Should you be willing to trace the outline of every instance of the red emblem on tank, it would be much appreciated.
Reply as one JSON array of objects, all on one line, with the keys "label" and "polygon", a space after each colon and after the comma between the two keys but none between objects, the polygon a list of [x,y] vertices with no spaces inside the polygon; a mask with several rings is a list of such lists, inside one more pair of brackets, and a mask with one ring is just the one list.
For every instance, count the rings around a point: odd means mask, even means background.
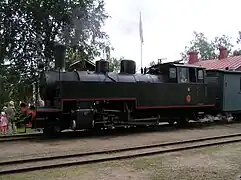
[{"label": "red emblem on tank", "polygon": [[191,96],[189,95],[187,95],[186,98],[187,103],[190,103],[191,99]]}]

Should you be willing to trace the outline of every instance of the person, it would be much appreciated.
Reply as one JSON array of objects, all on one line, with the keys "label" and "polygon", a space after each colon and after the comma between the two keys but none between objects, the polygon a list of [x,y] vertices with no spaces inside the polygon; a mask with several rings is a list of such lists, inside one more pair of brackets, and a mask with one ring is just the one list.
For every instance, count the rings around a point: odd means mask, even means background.
[{"label": "person", "polygon": [[29,124],[28,112],[29,110],[26,104],[22,102],[20,104],[20,108],[24,116],[23,121],[24,121],[25,129],[25,134],[26,132],[26,128],[27,124]]},{"label": "person", "polygon": [[8,106],[5,111],[8,121],[8,129],[10,134],[13,133],[15,134],[17,131],[17,129],[15,123],[15,113],[14,102],[12,101],[11,100],[8,104]]},{"label": "person", "polygon": [[8,120],[5,112],[1,112],[1,116],[0,120],[1,124],[1,133],[5,135],[7,132]]},{"label": "person", "polygon": [[185,73],[184,72],[186,71],[181,72],[183,71],[180,71],[180,80],[182,83],[186,83],[187,82],[187,78]]},{"label": "person", "polygon": [[26,127],[31,128],[32,128],[32,122],[34,119],[36,115],[36,113],[34,109],[35,109],[33,105],[32,106],[31,104],[29,109],[25,103],[21,103],[20,106],[21,110],[25,116],[24,120],[25,126],[25,133],[26,131]]},{"label": "person", "polygon": [[27,105],[25,103],[21,102],[20,104],[20,108],[22,112],[26,115],[28,110]]},{"label": "person", "polygon": [[32,128],[32,121],[35,119],[36,115],[35,107],[32,105],[30,105],[27,115],[29,116],[30,121],[28,125],[29,128]]},{"label": "person", "polygon": [[5,105],[3,108],[4,113],[6,111],[7,107]]}]

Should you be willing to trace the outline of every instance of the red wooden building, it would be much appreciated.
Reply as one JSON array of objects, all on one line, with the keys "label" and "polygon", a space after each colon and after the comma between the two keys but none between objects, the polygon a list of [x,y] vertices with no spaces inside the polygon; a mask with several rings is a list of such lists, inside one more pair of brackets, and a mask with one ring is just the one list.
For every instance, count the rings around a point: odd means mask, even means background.
[{"label": "red wooden building", "polygon": [[196,65],[201,66],[207,69],[207,70],[214,69],[228,69],[236,71],[241,71],[241,56],[232,56],[228,57],[227,54],[227,50],[225,47],[221,47],[220,49],[219,47],[219,56],[217,59],[205,60],[200,60],[198,57],[198,52],[189,52],[189,57],[188,64]]}]

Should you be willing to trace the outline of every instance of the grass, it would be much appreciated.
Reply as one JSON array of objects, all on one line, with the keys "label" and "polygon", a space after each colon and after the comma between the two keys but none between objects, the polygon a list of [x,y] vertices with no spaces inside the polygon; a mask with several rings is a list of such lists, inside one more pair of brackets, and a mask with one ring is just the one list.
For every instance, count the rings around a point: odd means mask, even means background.
[{"label": "grass", "polygon": [[[17,133],[24,133],[25,132],[25,128],[23,127],[19,127],[21,128],[17,128]],[[26,133],[33,133],[36,131],[34,129],[28,128],[26,129]]]}]

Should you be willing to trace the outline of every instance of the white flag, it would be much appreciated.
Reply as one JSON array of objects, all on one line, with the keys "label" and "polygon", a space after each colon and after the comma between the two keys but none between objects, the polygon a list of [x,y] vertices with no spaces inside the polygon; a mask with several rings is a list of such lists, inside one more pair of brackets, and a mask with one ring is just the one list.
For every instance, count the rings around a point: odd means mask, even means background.
[{"label": "white flag", "polygon": [[142,22],[141,16],[141,12],[140,11],[140,15],[139,28],[140,40],[142,44],[144,42],[143,35]]}]

